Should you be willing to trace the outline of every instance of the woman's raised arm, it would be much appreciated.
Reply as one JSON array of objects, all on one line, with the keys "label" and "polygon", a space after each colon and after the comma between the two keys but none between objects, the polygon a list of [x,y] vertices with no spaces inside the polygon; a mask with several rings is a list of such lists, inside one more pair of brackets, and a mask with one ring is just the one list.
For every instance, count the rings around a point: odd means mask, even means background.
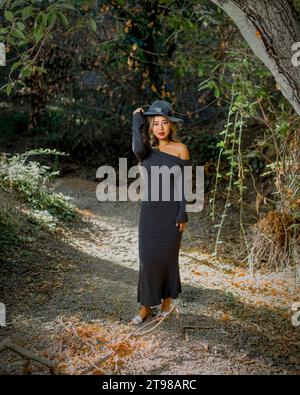
[{"label": "woman's raised arm", "polygon": [[145,117],[143,114],[143,108],[139,108],[134,111],[132,119],[132,149],[135,155],[140,162],[145,156],[147,151],[145,144],[144,146],[144,144],[142,134],[142,130],[144,125],[146,121]]}]

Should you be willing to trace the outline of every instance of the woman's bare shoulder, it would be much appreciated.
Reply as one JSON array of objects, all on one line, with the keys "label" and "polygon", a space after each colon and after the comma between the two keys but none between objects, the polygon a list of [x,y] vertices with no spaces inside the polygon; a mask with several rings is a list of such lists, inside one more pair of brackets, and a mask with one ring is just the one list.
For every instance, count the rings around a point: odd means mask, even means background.
[{"label": "woman's bare shoulder", "polygon": [[181,159],[190,159],[189,151],[187,146],[183,143],[179,142],[174,142],[174,148],[176,148],[178,154]]}]

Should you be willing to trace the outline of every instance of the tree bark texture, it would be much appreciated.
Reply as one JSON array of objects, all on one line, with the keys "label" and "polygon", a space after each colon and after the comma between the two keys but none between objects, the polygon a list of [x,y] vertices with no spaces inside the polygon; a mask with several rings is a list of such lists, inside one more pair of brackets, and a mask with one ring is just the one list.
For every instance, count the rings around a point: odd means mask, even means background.
[{"label": "tree bark texture", "polygon": [[300,115],[300,66],[293,65],[292,60],[295,50],[292,50],[292,45],[298,42],[300,47],[300,27],[299,18],[290,0],[210,0],[214,3],[222,8],[232,19],[255,54],[265,65],[273,75],[279,88],[284,96],[292,105],[297,113]]}]

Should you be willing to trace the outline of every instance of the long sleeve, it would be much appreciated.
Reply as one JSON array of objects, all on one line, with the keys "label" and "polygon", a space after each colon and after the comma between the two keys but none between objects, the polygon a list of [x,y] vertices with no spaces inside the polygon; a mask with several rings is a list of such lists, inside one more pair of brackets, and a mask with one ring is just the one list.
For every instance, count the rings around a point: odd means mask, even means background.
[{"label": "long sleeve", "polygon": [[140,162],[145,156],[147,150],[143,142],[142,134],[142,130],[145,123],[145,117],[142,113],[141,111],[133,114],[132,121],[132,149],[135,155]]},{"label": "long sleeve", "polygon": [[179,179],[179,186],[181,186],[181,200],[179,200],[179,208],[175,218],[175,222],[185,223],[188,222],[188,215],[186,211],[186,201],[184,193],[185,176],[184,171],[184,167],[187,166],[191,165],[191,161],[186,159],[183,165],[181,165],[181,183]]}]

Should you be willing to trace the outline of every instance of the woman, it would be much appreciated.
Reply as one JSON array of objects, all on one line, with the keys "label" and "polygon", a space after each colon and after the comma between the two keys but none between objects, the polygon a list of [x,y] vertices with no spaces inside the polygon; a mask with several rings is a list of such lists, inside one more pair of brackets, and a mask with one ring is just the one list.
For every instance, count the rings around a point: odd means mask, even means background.
[{"label": "woman", "polygon": [[[174,199],[174,186],[178,185],[178,179],[181,178],[181,193],[183,193],[183,167],[190,164],[188,148],[176,139],[176,123],[183,121],[173,116],[173,110],[168,102],[159,99],[152,104],[146,113],[142,108],[137,108],[133,113],[132,136],[132,150],[141,164],[147,170],[148,201],[142,199],[139,223],[139,251],[140,265],[137,297],[137,301],[141,303],[139,314],[132,319],[132,323],[137,325],[142,323],[151,312],[151,306],[161,305],[160,316],[165,316],[170,309],[172,299],[176,298],[181,291],[178,258],[182,233],[186,229],[188,216],[185,210],[186,202],[183,195],[179,201]],[[151,166],[166,166],[170,169],[176,165],[179,170],[170,181],[170,201],[162,200],[160,196],[158,201],[151,201]],[[148,118],[147,138],[143,140],[143,129]],[[162,183],[159,179],[159,190],[163,187]]]}]

